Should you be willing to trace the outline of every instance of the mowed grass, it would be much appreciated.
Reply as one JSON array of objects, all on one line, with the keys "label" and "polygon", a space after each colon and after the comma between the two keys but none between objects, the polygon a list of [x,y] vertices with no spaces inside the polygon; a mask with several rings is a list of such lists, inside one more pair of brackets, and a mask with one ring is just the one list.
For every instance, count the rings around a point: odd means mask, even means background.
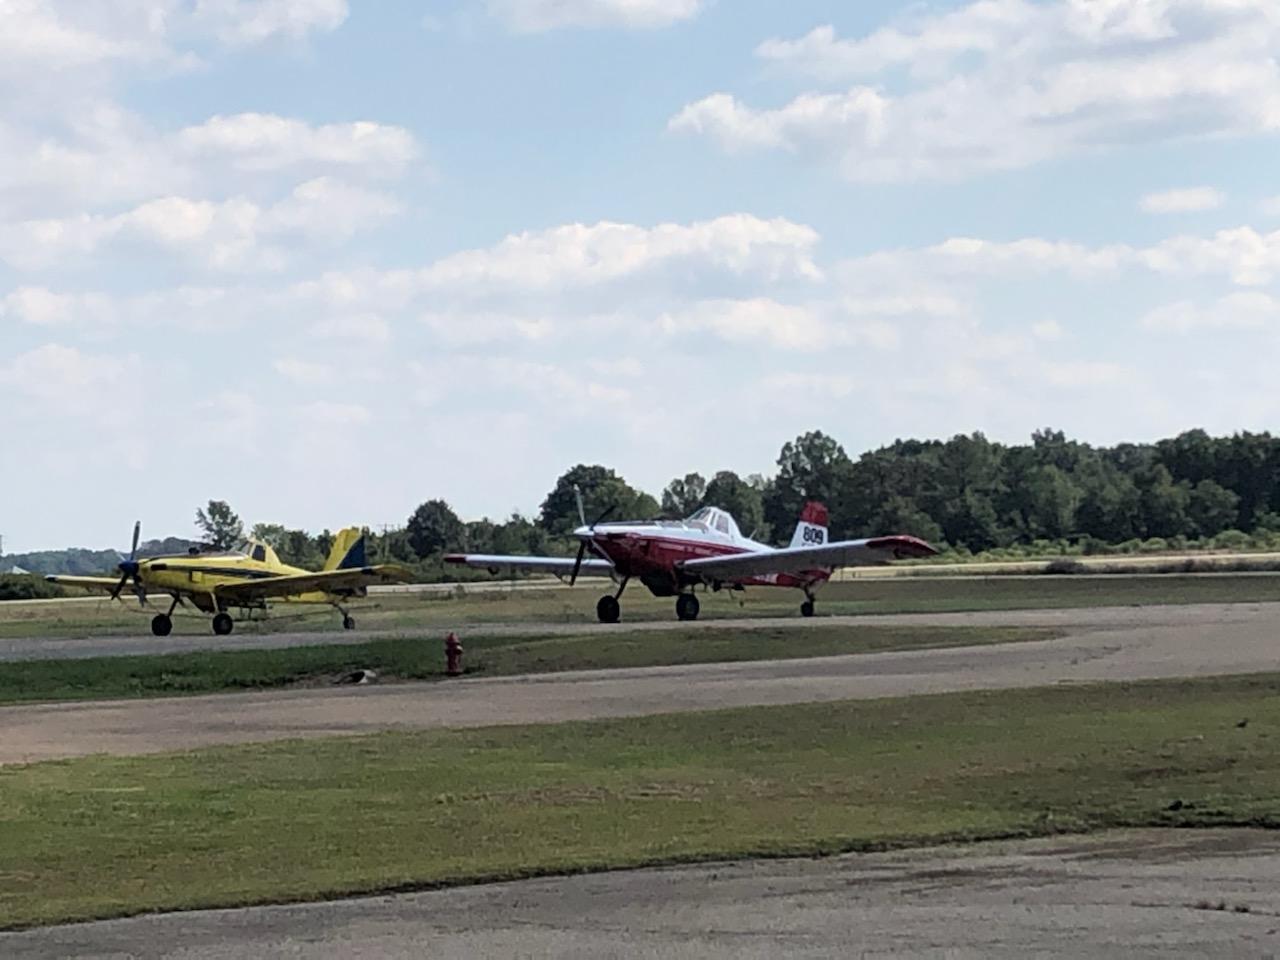
[{"label": "mowed grass", "polygon": [[[334,683],[358,669],[373,669],[381,681],[438,679],[445,676],[444,653],[439,639],[380,639],[355,645],[323,645],[289,648],[0,663],[0,703],[187,695]],[[965,627],[959,628],[820,625],[804,630],[762,628],[747,631],[679,629],[637,632],[617,631],[567,637],[479,637],[465,641],[464,669],[468,675],[493,676],[631,667],[811,657],[1050,639],[1056,632],[1042,629]]]},{"label": "mowed grass", "polygon": [[237,747],[147,758],[93,758],[0,769],[0,926],[8,927],[172,909],[291,901],[500,878],[716,858],[821,854],[941,841],[1031,835],[1135,825],[1280,825],[1280,675],[979,693],[743,710],[549,726],[405,734]]},{"label": "mowed grass", "polygon": [[[940,578],[900,577],[831,583],[819,592],[819,615],[971,611],[1201,603],[1280,602],[1280,574],[1212,575],[1169,575],[1137,576]],[[381,594],[370,599],[356,613],[361,631],[443,629],[481,624],[595,622],[595,601],[605,588],[600,582],[583,583],[574,589],[559,586],[539,589],[467,588],[420,594]],[[147,633],[154,610],[102,600],[36,604],[0,603],[0,637],[72,637]],[[703,619],[750,617],[799,617],[799,591],[757,587],[744,593],[700,594]],[[339,617],[326,608],[311,612],[287,605],[276,608],[271,620],[237,624],[237,632],[340,631]],[[630,622],[674,620],[674,599],[655,598],[634,584],[623,596],[623,621]],[[207,617],[179,616],[175,620],[176,633],[208,634],[210,629]]]}]

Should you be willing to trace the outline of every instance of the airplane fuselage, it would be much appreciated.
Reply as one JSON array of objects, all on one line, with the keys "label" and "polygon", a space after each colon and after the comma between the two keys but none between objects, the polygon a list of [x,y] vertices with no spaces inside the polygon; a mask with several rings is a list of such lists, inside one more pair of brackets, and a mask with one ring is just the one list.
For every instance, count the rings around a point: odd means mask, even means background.
[{"label": "airplane fuselage", "polygon": [[[638,579],[656,596],[673,596],[701,580],[681,573],[678,565],[686,561],[722,556],[773,551],[772,547],[731,532],[727,533],[682,522],[657,521],[644,523],[608,524],[579,528],[574,535],[590,542],[593,548],[611,562],[621,577]],[[715,586],[773,586],[803,588],[828,580],[831,569],[816,569],[799,575],[783,573],[726,580]]]}]

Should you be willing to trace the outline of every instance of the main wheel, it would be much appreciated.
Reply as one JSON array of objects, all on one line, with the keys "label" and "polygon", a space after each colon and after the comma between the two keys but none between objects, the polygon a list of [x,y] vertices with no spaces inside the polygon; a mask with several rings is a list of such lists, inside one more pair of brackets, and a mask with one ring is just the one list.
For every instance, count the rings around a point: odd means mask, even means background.
[{"label": "main wheel", "polygon": [[620,605],[617,599],[611,595],[606,595],[601,597],[597,604],[597,615],[600,622],[610,624],[619,622],[620,616]]},{"label": "main wheel", "polygon": [[354,630],[356,626],[356,621],[350,614],[345,614],[342,623],[344,630]]},{"label": "main wheel", "polygon": [[170,617],[165,614],[159,614],[151,619],[151,629],[154,636],[161,637],[167,636],[171,633],[172,627],[172,622]]},{"label": "main wheel", "polygon": [[808,618],[815,616],[815,603],[811,600],[807,600],[802,603],[800,610],[803,617]]},{"label": "main wheel", "polygon": [[696,596],[692,594],[680,594],[677,599],[676,610],[678,619],[682,621],[692,621],[697,619],[700,609],[700,605]]},{"label": "main wheel", "polygon": [[216,635],[222,636],[229,635],[232,631],[234,627],[234,622],[231,616],[223,611],[214,616],[212,623],[213,631]]}]

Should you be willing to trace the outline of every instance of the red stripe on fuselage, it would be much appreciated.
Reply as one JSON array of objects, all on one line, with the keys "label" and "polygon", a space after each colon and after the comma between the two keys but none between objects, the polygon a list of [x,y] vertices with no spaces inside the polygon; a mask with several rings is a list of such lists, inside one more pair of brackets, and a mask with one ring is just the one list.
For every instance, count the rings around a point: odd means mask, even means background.
[{"label": "red stripe on fuselage", "polygon": [[[677,568],[681,562],[714,557],[753,554],[757,552],[734,544],[663,536],[652,536],[636,533],[606,533],[597,534],[594,540],[595,546],[608,557],[621,575],[638,578],[655,574],[675,580],[684,577]],[[751,586],[777,586],[798,588],[830,578],[830,570],[816,569],[803,575],[784,573],[773,575],[736,578],[726,578],[721,582]]]}]

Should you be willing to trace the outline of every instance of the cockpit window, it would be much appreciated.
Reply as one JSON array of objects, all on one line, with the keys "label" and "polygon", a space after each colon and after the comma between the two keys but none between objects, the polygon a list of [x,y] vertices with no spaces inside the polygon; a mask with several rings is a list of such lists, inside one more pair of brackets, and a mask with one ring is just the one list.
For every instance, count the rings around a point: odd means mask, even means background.
[{"label": "cockpit window", "polygon": [[718,513],[715,519],[715,529],[719,532],[728,535],[730,532],[727,517],[722,513]]},{"label": "cockpit window", "polygon": [[264,546],[260,544],[253,545],[251,557],[254,561],[265,562],[266,558],[266,552]]}]

